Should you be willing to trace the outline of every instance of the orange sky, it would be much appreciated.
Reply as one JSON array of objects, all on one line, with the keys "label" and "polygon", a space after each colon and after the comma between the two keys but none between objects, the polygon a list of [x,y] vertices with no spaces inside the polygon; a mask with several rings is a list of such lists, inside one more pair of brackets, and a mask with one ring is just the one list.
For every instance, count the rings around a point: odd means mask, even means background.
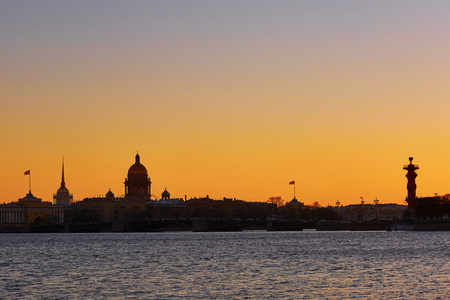
[{"label": "orange sky", "polygon": [[432,7],[420,1],[363,3],[356,1],[227,1],[223,3],[204,1],[161,2],[111,1],[107,7],[93,1],[71,3],[39,2],[0,2],[0,96],[1,110],[0,203],[14,201],[28,193],[28,177],[22,173],[31,168],[33,194],[49,202],[61,183],[61,157],[65,156],[66,184],[76,200],[104,194],[110,189],[118,196],[124,193],[124,180],[138,150],[152,180],[152,193],[159,196],[166,186],[173,197],[229,197],[263,202],[273,195],[292,200],[293,188],[288,182],[296,180],[296,197],[307,205],[317,201],[322,205],[359,203],[361,195],[370,204],[376,196],[382,203],[402,203],[406,195],[406,173],[402,168],[413,155],[418,166],[418,196],[450,193],[446,172],[450,167],[448,152],[450,141],[449,101],[450,43],[449,2],[437,0]]}]

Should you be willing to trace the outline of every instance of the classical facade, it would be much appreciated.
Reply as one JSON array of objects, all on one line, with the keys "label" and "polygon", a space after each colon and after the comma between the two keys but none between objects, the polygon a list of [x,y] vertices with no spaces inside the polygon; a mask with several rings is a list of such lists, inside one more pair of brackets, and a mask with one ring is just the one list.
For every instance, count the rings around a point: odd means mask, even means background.
[{"label": "classical facade", "polygon": [[270,217],[277,206],[274,204],[263,202],[246,202],[246,201],[228,198],[223,198],[223,200],[214,200],[207,196],[204,198],[193,198],[186,201],[188,212],[188,216],[192,218],[207,218],[244,219],[266,219],[269,215]]},{"label": "classical facade", "polygon": [[54,205],[50,202],[43,202],[41,198],[36,197],[30,192],[23,198],[21,198],[16,202],[0,205],[0,229],[11,228],[22,228],[24,232],[27,231],[31,225],[48,224],[59,224],[64,223],[64,207]]},{"label": "classical facade", "polygon": [[287,211],[287,215],[291,218],[294,219],[300,219],[304,212],[306,207],[305,207],[304,203],[303,203],[299,201],[294,197],[290,202],[286,203],[285,207]]},{"label": "classical facade", "polygon": [[63,159],[62,166],[62,173],[61,186],[53,196],[53,203],[57,205],[62,205],[67,206],[72,204],[73,200],[73,194],[69,193],[69,191],[66,187],[65,185],[64,172],[64,161]]},{"label": "classical facade", "polygon": [[343,220],[350,221],[359,221],[388,220],[400,220],[404,218],[405,211],[407,210],[407,206],[395,204],[380,204],[376,205],[370,204],[354,204],[356,205],[351,205],[340,207],[341,216]]},{"label": "classical facade", "polygon": [[74,217],[76,222],[96,222],[127,221],[140,220],[146,216],[146,210],[145,201],[133,200],[127,200],[123,198],[115,198],[113,193],[109,190],[105,197],[86,198],[81,201],[75,203],[75,215]]},{"label": "classical facade", "polygon": [[165,189],[161,195],[161,200],[155,201],[150,201],[146,203],[147,207],[147,217],[151,219],[171,219],[186,218],[188,217],[187,210],[187,206],[183,199],[179,198],[170,198],[170,193]]},{"label": "classical facade", "polygon": [[150,200],[151,196],[151,183],[146,167],[140,163],[140,157],[138,153],[135,158],[135,163],[129,168],[128,172],[128,176],[125,180],[125,198],[129,200],[135,200],[146,201]]}]

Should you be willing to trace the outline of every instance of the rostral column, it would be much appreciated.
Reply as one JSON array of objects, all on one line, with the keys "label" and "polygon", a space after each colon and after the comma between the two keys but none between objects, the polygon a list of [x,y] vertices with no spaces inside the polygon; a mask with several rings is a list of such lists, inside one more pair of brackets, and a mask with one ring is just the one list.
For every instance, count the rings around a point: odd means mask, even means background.
[{"label": "rostral column", "polygon": [[416,189],[417,186],[415,182],[415,178],[417,177],[417,173],[414,171],[420,168],[419,167],[418,165],[413,165],[412,163],[413,157],[409,157],[410,164],[409,165],[405,165],[403,169],[408,171],[406,175],[406,177],[408,180],[407,187],[408,195],[406,200],[408,204],[408,210],[414,210],[415,207]]}]

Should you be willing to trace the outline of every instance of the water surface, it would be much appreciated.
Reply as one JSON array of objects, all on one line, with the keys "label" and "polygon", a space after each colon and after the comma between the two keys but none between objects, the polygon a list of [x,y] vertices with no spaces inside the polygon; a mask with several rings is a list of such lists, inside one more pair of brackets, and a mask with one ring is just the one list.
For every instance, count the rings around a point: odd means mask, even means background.
[{"label": "water surface", "polygon": [[29,234],[0,234],[0,291],[2,299],[322,299],[450,299],[450,232],[279,232],[251,231],[245,232],[201,233],[183,232],[157,233]]}]

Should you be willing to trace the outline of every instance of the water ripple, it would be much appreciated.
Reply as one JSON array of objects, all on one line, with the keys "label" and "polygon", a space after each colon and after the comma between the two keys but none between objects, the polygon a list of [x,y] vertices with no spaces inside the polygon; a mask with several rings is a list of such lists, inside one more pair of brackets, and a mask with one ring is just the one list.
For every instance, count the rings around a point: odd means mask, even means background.
[{"label": "water ripple", "polygon": [[166,233],[80,234],[16,234],[0,235],[0,290],[2,299],[218,299],[383,299],[447,299],[450,289],[449,273],[450,233],[444,232],[250,232],[228,233],[196,233],[188,232]]}]

